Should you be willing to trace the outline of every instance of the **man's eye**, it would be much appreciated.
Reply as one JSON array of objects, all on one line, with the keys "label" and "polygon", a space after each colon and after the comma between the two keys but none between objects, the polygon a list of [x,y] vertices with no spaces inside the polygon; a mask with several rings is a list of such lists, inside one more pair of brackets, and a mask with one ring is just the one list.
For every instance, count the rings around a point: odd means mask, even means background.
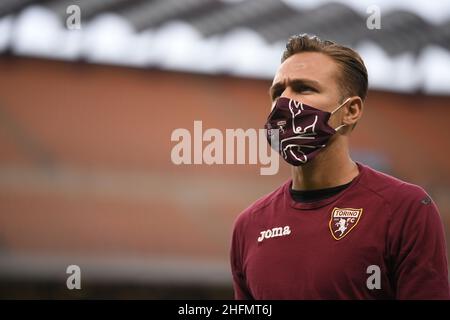
[{"label": "man's eye", "polygon": [[300,87],[296,87],[295,90],[297,92],[304,92],[313,91],[315,92],[316,90],[314,88],[307,86],[298,86]]},{"label": "man's eye", "polygon": [[279,90],[275,90],[277,91],[274,91],[272,96],[272,100],[274,100],[280,97],[283,91]]}]

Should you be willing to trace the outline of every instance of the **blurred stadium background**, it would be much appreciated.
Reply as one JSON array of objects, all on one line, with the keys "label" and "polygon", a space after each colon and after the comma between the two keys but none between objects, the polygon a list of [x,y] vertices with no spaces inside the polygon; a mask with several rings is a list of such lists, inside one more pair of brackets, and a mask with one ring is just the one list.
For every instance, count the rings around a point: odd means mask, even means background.
[{"label": "blurred stadium background", "polygon": [[[228,258],[229,242],[232,224],[238,213],[259,197],[275,188],[289,177],[288,166],[281,162],[281,171],[275,176],[260,176],[259,165],[204,165],[176,166],[171,161],[171,132],[179,127],[193,131],[193,120],[203,120],[203,128],[262,128],[270,107],[267,91],[288,37],[297,33],[311,33],[352,46],[360,52],[368,66],[370,89],[364,117],[352,137],[354,159],[424,187],[439,205],[449,241],[450,229],[450,125],[450,1],[306,1],[256,0],[234,1],[204,0],[72,0],[0,0],[0,298],[180,298],[211,299],[232,297]],[[67,290],[66,285],[66,266],[80,265],[82,290]],[[74,4],[81,8],[81,30],[71,30],[66,27],[67,7]],[[367,8],[374,3],[381,9],[381,30],[371,30],[366,27]]]}]

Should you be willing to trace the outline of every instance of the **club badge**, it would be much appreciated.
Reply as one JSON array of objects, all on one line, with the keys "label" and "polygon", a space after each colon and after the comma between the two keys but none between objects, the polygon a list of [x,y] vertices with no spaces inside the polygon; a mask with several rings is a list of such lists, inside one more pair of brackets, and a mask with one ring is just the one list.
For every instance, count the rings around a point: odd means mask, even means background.
[{"label": "club badge", "polygon": [[336,207],[332,210],[331,217],[329,223],[329,227],[331,234],[335,240],[339,240],[346,236],[358,223],[362,215],[363,210],[362,208],[358,209],[348,208],[336,208]]}]

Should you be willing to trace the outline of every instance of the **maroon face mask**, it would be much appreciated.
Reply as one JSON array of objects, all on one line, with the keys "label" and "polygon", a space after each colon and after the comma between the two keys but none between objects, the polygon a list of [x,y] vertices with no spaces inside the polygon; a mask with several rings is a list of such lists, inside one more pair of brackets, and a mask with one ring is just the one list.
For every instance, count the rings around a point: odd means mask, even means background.
[{"label": "maroon face mask", "polygon": [[[331,115],[348,102],[350,98],[347,99],[332,112],[326,112],[288,98],[280,97],[277,101],[265,125],[267,132],[267,139],[272,148],[278,151],[285,161],[294,166],[299,166],[305,164],[316,156],[320,150],[326,146],[329,140],[344,124],[334,129],[328,125],[328,121]],[[278,146],[274,144],[272,140],[273,130],[278,130],[279,138],[279,142]]]}]

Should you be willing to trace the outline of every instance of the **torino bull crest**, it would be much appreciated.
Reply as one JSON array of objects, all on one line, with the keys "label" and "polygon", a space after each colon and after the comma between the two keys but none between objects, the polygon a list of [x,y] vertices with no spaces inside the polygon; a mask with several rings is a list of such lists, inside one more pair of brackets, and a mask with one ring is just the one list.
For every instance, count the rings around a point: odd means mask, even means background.
[{"label": "torino bull crest", "polygon": [[339,240],[346,236],[358,223],[362,215],[363,210],[362,208],[358,209],[348,208],[335,208],[332,210],[331,217],[329,223],[329,227],[332,235],[335,240]]}]

